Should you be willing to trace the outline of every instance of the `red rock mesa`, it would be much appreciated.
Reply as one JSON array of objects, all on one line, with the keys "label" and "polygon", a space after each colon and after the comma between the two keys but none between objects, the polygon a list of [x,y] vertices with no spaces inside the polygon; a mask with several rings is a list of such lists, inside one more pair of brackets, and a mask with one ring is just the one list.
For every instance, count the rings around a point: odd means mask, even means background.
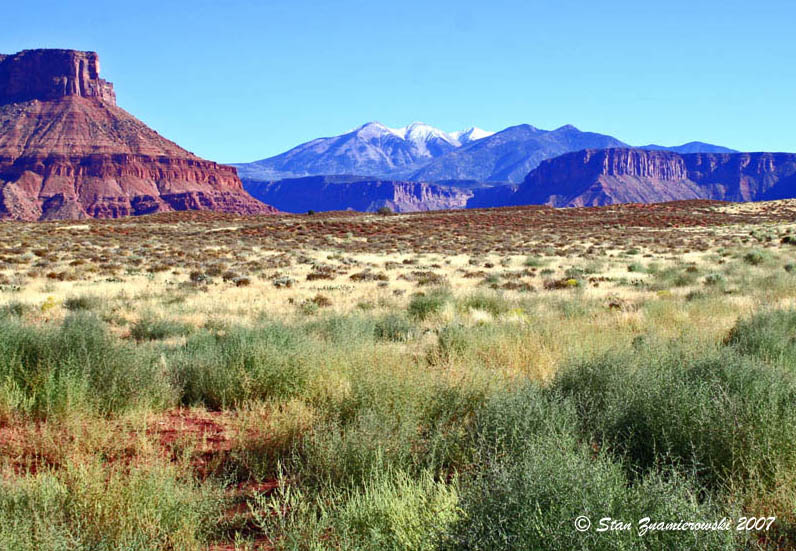
[{"label": "red rock mesa", "polygon": [[13,55],[0,55],[0,219],[33,220],[95,218],[110,218],[176,210],[213,210],[242,214],[264,214],[276,212],[274,208],[255,200],[245,192],[234,168],[201,159],[168,140],[116,105],[112,84],[100,78],[99,58],[95,52],[48,50],[25,50]]}]

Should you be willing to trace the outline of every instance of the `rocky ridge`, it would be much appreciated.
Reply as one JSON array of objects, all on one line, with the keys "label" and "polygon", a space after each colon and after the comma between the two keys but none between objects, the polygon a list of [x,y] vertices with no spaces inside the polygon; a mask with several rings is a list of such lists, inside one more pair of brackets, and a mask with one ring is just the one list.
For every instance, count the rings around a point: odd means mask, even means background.
[{"label": "rocky ridge", "polygon": [[759,201],[796,197],[796,154],[784,153],[691,153],[681,154],[669,151],[615,148],[600,150],[587,150],[570,153],[542,162],[536,169],[530,172],[508,202],[513,205],[541,204],[559,207],[584,206],[595,206],[619,203],[649,203],[690,199],[708,199],[730,201]]}]

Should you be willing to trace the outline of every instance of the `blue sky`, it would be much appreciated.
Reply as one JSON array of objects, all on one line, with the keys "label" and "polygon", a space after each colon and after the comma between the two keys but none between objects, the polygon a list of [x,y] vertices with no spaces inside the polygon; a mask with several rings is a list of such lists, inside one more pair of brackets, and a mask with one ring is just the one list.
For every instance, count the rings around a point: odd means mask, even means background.
[{"label": "blue sky", "polygon": [[250,161],[274,155],[311,138],[338,134],[372,119],[396,128],[417,120],[451,131],[474,125],[494,131],[522,122],[549,129],[570,123],[582,129],[610,134],[637,146],[652,142],[670,145],[692,140],[707,141],[743,150],[796,151],[796,3],[785,1],[572,1],[568,0],[416,1],[169,1],[108,2],[27,0],[4,6],[0,53],[12,53],[27,48],[54,47],[94,50],[100,53],[103,76],[115,84],[119,104],[167,137],[199,155],[222,162]]}]

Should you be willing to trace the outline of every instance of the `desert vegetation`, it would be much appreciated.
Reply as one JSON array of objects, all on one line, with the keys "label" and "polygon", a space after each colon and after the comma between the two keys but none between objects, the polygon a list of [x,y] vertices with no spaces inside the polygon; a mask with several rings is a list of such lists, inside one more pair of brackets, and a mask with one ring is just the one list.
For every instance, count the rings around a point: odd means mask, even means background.
[{"label": "desert vegetation", "polygon": [[[319,213],[261,218],[190,212],[106,221],[1,224],[0,246],[0,549],[334,549],[413,550],[793,549],[796,537],[796,203],[731,204],[699,202],[557,210],[539,207],[400,215]],[[732,520],[730,531],[578,532],[573,524],[580,515],[637,521],[644,516],[667,522]],[[740,517],[777,517],[766,529],[734,530]]]}]

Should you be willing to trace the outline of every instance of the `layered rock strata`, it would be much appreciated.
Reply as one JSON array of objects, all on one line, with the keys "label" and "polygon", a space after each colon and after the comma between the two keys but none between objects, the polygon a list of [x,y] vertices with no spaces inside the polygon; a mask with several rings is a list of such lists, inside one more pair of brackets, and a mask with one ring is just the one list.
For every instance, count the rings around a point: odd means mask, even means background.
[{"label": "layered rock strata", "polygon": [[176,210],[214,210],[243,214],[273,213],[277,210],[254,199],[245,192],[234,168],[201,159],[168,140],[116,105],[113,85],[99,77],[99,61],[96,53],[67,50],[28,50],[9,56],[0,56],[0,219],[39,220],[94,217],[107,218]]}]

